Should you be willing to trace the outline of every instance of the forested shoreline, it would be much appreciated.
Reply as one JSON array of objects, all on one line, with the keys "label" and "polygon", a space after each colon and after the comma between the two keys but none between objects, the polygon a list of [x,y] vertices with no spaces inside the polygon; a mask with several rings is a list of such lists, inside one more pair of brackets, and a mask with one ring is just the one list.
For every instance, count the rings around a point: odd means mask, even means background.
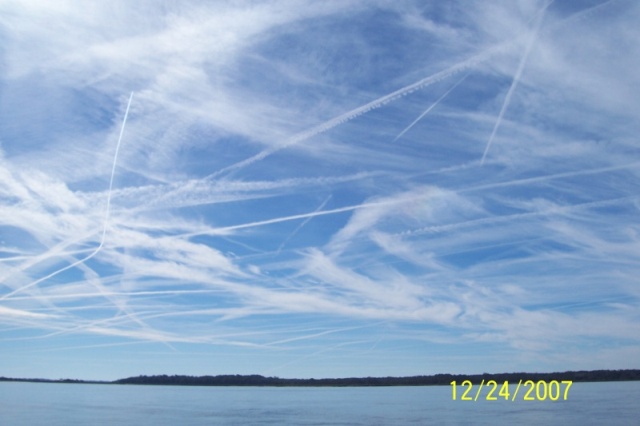
[{"label": "forested shoreline", "polygon": [[453,381],[460,383],[465,380],[470,380],[473,384],[494,380],[499,383],[507,382],[516,384],[520,381],[534,380],[555,381],[569,380],[576,382],[631,381],[640,380],[640,370],[636,369],[628,370],[608,370],[572,371],[545,373],[532,373],[522,372],[491,374],[442,374],[400,377],[368,377],[305,379],[270,377],[258,375],[224,375],[208,376],[168,375],[139,376],[126,378],[113,381],[89,381],[74,379],[61,379],[57,380],[43,379],[13,378],[0,377],[0,381],[14,382],[62,383],[79,384],[149,385],[200,386],[251,386],[274,387],[338,387],[417,386],[448,385]]}]

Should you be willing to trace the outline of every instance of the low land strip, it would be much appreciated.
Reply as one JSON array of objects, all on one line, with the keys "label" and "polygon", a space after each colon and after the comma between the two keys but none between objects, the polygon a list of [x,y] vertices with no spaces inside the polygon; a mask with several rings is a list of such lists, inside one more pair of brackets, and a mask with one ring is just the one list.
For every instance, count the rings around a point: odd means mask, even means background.
[{"label": "low land strip", "polygon": [[296,387],[339,387],[356,386],[361,387],[384,386],[414,386],[447,385],[454,381],[460,384],[465,380],[469,380],[474,384],[478,384],[484,381],[494,380],[499,383],[505,382],[516,383],[529,380],[538,381],[543,380],[548,382],[553,380],[560,381],[567,380],[579,382],[628,381],[640,380],[640,369],[630,370],[610,370],[572,371],[545,373],[518,372],[493,374],[442,374],[401,377],[371,377],[304,379],[269,377],[258,375],[227,375],[205,376],[170,375],[137,376],[111,381],[89,381],[73,379],[61,379],[57,380],[43,379],[10,378],[0,377],[0,381],[52,383],[136,385],[210,386],[247,386]]}]

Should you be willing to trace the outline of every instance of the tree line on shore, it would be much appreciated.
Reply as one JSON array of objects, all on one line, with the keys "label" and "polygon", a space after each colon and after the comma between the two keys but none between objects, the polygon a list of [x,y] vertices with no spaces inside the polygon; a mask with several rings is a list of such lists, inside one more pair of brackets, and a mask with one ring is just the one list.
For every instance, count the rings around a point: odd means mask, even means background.
[{"label": "tree line on shore", "polygon": [[467,379],[476,385],[484,381],[494,380],[499,383],[509,382],[516,385],[520,380],[524,381],[531,380],[535,382],[543,380],[548,382],[554,380],[558,381],[569,380],[577,382],[626,381],[640,380],[640,369],[632,370],[610,370],[572,371],[548,373],[527,373],[523,372],[491,374],[487,373],[470,375],[458,374],[442,374],[401,377],[369,377],[306,379],[267,377],[259,375],[227,375],[205,376],[171,375],[136,376],[108,382],[90,381],[71,379],[50,380],[46,379],[20,379],[0,377],[0,381],[13,381],[55,383],[86,383],[146,385],[212,386],[241,386],[300,387],[339,387],[356,386],[363,387],[386,386],[412,386],[449,385],[453,380],[460,384]]}]

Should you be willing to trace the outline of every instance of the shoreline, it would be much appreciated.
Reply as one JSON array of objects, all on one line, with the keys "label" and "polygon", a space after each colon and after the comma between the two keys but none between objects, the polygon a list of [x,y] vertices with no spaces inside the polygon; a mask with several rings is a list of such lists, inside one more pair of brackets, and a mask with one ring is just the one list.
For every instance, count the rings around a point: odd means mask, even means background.
[{"label": "shoreline", "polygon": [[128,385],[213,386],[221,387],[228,386],[279,387],[372,387],[395,386],[435,386],[450,385],[452,381],[460,382],[467,380],[474,384],[479,384],[483,381],[493,380],[499,383],[506,381],[510,383],[529,380],[589,382],[640,381],[640,369],[629,369],[627,370],[606,370],[572,371],[545,373],[530,373],[522,372],[489,374],[444,374],[398,377],[366,377],[307,379],[268,377],[257,375],[218,375],[214,376],[160,375],[148,376],[144,375],[108,381],[68,379],[9,378],[0,376],[0,382],[21,382],[44,383]]}]

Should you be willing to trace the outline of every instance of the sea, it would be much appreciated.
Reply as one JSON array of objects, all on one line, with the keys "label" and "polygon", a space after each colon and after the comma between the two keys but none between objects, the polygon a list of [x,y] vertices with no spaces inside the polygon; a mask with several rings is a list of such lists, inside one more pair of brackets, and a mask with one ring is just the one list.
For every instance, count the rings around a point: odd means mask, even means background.
[{"label": "sea", "polygon": [[565,399],[525,401],[521,399],[488,401],[483,398],[473,401],[453,400],[452,386],[384,387],[200,387],[6,382],[0,382],[0,425],[59,426],[90,425],[244,425],[446,425],[561,425],[565,426],[606,425],[640,425],[640,382],[573,383]]}]

